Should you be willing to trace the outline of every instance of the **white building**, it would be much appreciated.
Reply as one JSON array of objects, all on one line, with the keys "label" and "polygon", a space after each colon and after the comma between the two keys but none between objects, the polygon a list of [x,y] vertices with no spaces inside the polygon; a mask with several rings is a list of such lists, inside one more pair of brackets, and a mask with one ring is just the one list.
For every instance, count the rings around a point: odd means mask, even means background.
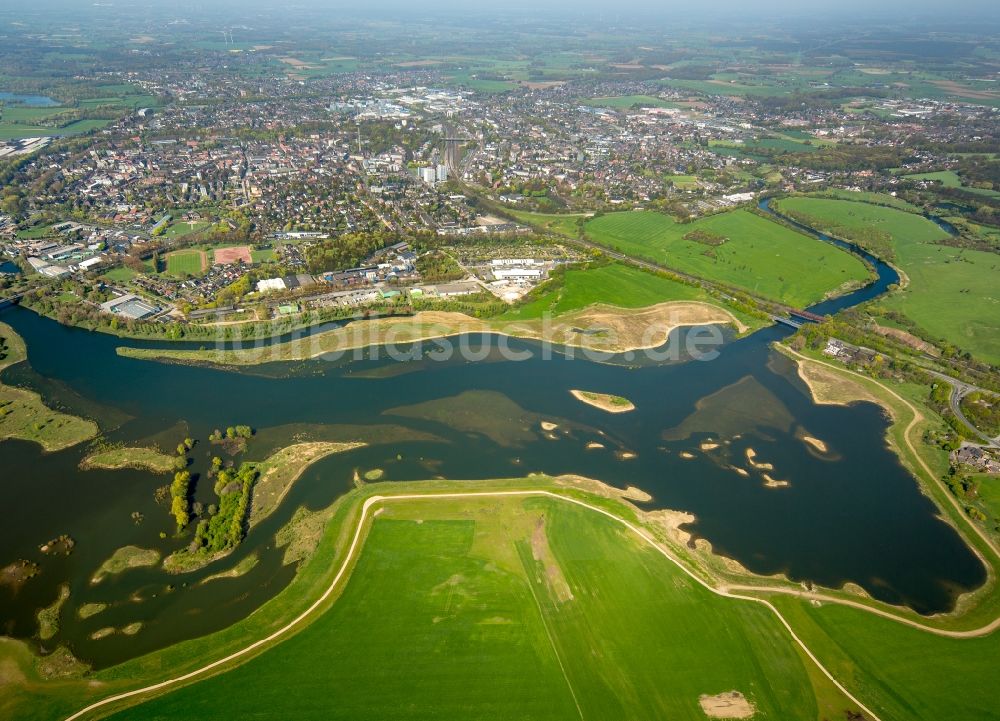
[{"label": "white building", "polygon": [[510,268],[508,269],[497,269],[493,270],[494,277],[498,280],[539,280],[542,276],[542,271],[538,269]]},{"label": "white building", "polygon": [[262,293],[273,291],[280,291],[286,289],[286,285],[282,277],[262,280],[257,282],[256,287],[257,292]]}]

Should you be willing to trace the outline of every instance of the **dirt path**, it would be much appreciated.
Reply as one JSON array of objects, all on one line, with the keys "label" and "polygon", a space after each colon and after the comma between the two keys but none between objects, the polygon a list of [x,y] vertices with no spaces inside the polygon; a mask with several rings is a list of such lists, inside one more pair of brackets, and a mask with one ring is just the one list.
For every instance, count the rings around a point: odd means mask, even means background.
[{"label": "dirt path", "polygon": [[667,550],[646,531],[606,510],[577,499],[546,490],[524,490],[520,491],[499,491],[411,494],[370,497],[364,502],[356,530],[342,564],[324,593],[308,608],[282,628],[242,649],[185,674],[137,689],[117,694],[91,704],[68,717],[65,721],[75,721],[98,709],[120,701],[176,686],[205,675],[249,655],[254,651],[282,638],[316,611],[334,594],[352,566],[363,540],[365,527],[374,506],[398,501],[491,497],[546,497],[573,504],[602,515],[624,526],[672,563],[690,578],[710,592],[719,596],[764,605],[775,615],[794,641],[827,679],[846,697],[874,721],[881,721],[880,717],[870,710],[828,671],[792,628],[775,606],[765,599],[734,593],[724,588],[717,588],[698,576]]}]

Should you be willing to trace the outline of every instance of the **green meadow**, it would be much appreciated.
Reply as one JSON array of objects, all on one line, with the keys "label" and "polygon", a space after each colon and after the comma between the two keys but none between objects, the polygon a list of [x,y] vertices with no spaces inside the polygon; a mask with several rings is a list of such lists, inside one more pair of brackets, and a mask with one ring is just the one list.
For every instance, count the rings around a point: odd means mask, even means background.
[{"label": "green meadow", "polygon": [[582,225],[589,216],[588,214],[552,214],[513,210],[507,210],[506,212],[521,222],[547,231],[566,236],[576,238],[580,237],[582,230]]},{"label": "green meadow", "polygon": [[990,197],[1000,197],[1000,192],[985,188],[978,188],[964,185],[961,178],[955,171],[949,170],[904,175],[904,178],[917,181],[923,180],[936,182],[947,188],[960,188],[969,192]]},{"label": "green meadow", "polygon": [[680,300],[703,300],[712,301],[703,290],[640,269],[630,265],[613,263],[592,268],[573,268],[566,271],[563,283],[552,288],[542,286],[535,297],[501,316],[501,320],[527,320],[539,318],[546,314],[558,315],[583,308],[596,303],[603,303],[625,308],[640,308],[667,301]]},{"label": "green meadow", "polygon": [[947,239],[947,234],[933,222],[919,215],[881,206],[826,198],[792,197],[777,201],[776,207],[831,233],[850,240],[872,241],[890,248],[895,263],[908,277],[909,285],[879,302],[882,307],[901,312],[931,336],[949,342],[991,363],[1000,363],[1000,285],[996,281],[1000,266],[1000,258],[996,254],[942,245],[935,241]]},{"label": "green meadow", "polygon": [[833,198],[795,196],[775,201],[775,208],[793,215],[797,218],[806,218],[816,221],[815,227],[845,239],[863,242],[880,236],[896,244],[904,241],[931,242],[946,238],[947,234],[933,222],[920,215],[893,208],[879,206],[870,203],[854,202]]},{"label": "green meadow", "polygon": [[666,78],[658,82],[664,85],[677,89],[692,91],[708,95],[743,96],[772,97],[790,94],[794,89],[773,85],[765,85],[747,84],[735,81],[713,80],[698,80]]},{"label": "green meadow", "polygon": [[595,107],[601,107],[619,109],[628,109],[637,106],[641,107],[664,108],[675,108],[682,107],[677,103],[664,100],[655,96],[643,95],[630,95],[626,96],[614,96],[592,98],[585,101],[585,104]]},{"label": "green meadow", "polygon": [[207,221],[195,221],[191,222],[185,221],[176,221],[167,226],[162,236],[169,238],[174,237],[180,237],[208,230],[213,224]]},{"label": "green meadow", "polygon": [[739,691],[755,706],[754,718],[813,721],[822,714],[841,717],[849,704],[817,679],[779,621],[762,605],[716,597],[611,519],[552,498],[439,500],[391,503],[375,520],[343,595],[307,628],[238,668],[116,714],[113,719],[244,718],[265,719],[449,719],[474,717],[480,719],[705,719],[698,697]]},{"label": "green meadow", "polygon": [[762,296],[798,307],[804,307],[842,288],[863,282],[868,276],[868,271],[862,262],[850,254],[741,208],[688,223],[679,223],[667,215],[649,211],[637,211],[613,213],[594,218],[584,225],[586,235],[594,241],[634,256],[644,258],[687,273],[743,289]]},{"label": "green meadow", "polygon": [[916,212],[920,212],[919,208],[903,199],[884,193],[861,191],[851,191],[832,188],[822,191],[822,197],[828,197],[838,199],[869,203],[877,205],[885,205],[904,210]]},{"label": "green meadow", "polygon": [[106,127],[112,121],[103,119],[82,119],[59,128],[0,122],[0,140],[12,140],[33,137],[78,135]]},{"label": "green meadow", "polygon": [[925,242],[910,241],[898,244],[898,264],[909,278],[909,286],[879,302],[885,307],[902,312],[932,336],[942,339],[990,363],[1000,364],[1000,284],[996,281],[1000,270],[1000,257],[994,253],[956,248]]},{"label": "green meadow", "polygon": [[850,689],[857,689],[866,705],[883,719],[906,719],[914,721],[986,721],[1000,719],[1000,707],[997,703],[995,690],[996,670],[1000,664],[1000,637],[997,633],[981,638],[945,638],[855,609],[833,604],[816,605],[776,594],[771,599],[802,639],[832,673]]},{"label": "green meadow", "polygon": [[[124,112],[128,109],[156,106],[159,102],[156,97],[146,94],[140,89],[127,84],[93,86],[100,92],[107,93],[107,97],[77,99],[73,104],[41,107],[7,104],[0,113],[0,140],[12,140],[30,137],[79,135],[106,127],[114,121],[104,118],[86,118],[87,111],[97,108],[117,108]],[[59,116],[76,110],[83,111],[84,118],[60,126],[58,122]],[[46,120],[52,123],[45,125]]]}]

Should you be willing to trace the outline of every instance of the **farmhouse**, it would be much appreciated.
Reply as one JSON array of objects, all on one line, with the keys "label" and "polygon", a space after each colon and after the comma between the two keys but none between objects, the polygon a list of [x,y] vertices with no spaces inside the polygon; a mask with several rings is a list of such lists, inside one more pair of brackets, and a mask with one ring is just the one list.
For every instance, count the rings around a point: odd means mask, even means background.
[{"label": "farmhouse", "polygon": [[1000,473],[1000,460],[995,452],[986,447],[965,443],[952,454],[952,460],[955,464],[968,466],[978,471],[988,473]]}]

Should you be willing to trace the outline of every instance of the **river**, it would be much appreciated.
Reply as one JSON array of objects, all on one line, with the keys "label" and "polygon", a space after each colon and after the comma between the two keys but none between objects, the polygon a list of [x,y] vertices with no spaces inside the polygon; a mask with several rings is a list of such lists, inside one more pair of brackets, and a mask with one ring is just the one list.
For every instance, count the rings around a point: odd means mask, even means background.
[{"label": "river", "polygon": [[[190,537],[173,538],[172,519],[153,491],[170,479],[141,471],[79,471],[85,447],[47,454],[27,442],[0,442],[6,520],[0,527],[0,567],[20,558],[36,561],[43,571],[17,592],[0,586],[0,623],[5,634],[28,639],[37,631],[36,610],[52,602],[64,582],[72,591],[58,636],[44,647],[64,642],[80,657],[100,667],[224,627],[243,617],[284,587],[295,573],[274,546],[274,535],[299,506],[322,509],[351,487],[355,470],[383,469],[388,480],[517,478],[533,472],[582,474],[618,486],[635,485],[654,496],[648,507],[685,510],[697,517],[687,529],[757,574],[786,573],[790,578],[836,588],[852,581],[874,597],[928,614],[950,610],[957,595],[980,586],[987,577],[983,566],[884,443],[888,420],[882,409],[868,402],[844,406],[816,406],[790,361],[769,346],[789,331],[774,326],[737,340],[728,331],[717,358],[707,363],[687,358],[644,364],[624,355],[603,363],[558,354],[547,360],[536,342],[511,340],[510,347],[532,357],[514,362],[491,352],[481,361],[372,358],[266,364],[237,373],[205,367],[161,364],[119,357],[116,345],[144,345],[60,325],[17,307],[2,315],[28,342],[29,362],[6,370],[3,382],[35,388],[53,405],[97,419],[109,440],[172,447],[187,434],[196,439],[194,472],[203,474],[214,450],[204,441],[213,429],[245,422],[259,430],[246,455],[256,459],[296,439],[363,439],[369,446],[326,458],[307,470],[273,516],[252,531],[234,555],[193,574],[172,577],[157,569],[136,569],[91,586],[90,575],[115,549],[128,544],[169,552],[185,545]],[[809,309],[829,313],[873,297],[899,278],[890,267],[868,257],[880,277],[871,285]],[[613,416],[577,402],[568,391],[578,388],[622,395],[637,403],[633,412]],[[244,577],[199,583],[205,577],[230,567],[252,552],[261,561]],[[38,546],[64,533],[78,542],[70,556],[44,556]],[[139,635],[90,639],[97,629],[143,621]],[[768,488],[747,458],[747,449],[774,468],[766,473],[790,485]],[[110,608],[84,621],[74,614],[80,604],[109,603]],[[473,351],[496,343],[496,336],[465,336]],[[196,498],[208,504],[213,498],[210,481],[198,484]],[[802,440],[805,435],[823,440],[830,450],[823,455]],[[559,424],[551,435],[538,427],[542,419]],[[681,343],[693,330],[678,330],[669,343]]]}]

